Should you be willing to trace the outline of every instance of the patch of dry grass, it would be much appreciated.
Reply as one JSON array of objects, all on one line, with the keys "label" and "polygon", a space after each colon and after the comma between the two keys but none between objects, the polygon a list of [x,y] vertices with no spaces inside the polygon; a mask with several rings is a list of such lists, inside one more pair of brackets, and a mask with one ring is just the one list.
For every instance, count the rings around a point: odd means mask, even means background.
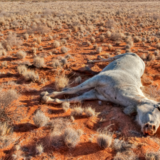
[{"label": "patch of dry grass", "polygon": [[80,139],[80,134],[75,130],[71,128],[67,128],[64,132],[63,137],[64,142],[67,147],[69,148],[73,148],[79,143]]},{"label": "patch of dry grass", "polygon": [[55,70],[56,69],[59,67],[61,67],[61,65],[59,61],[60,60],[56,60],[56,59],[52,61],[52,66]]},{"label": "patch of dry grass", "polygon": [[22,51],[18,51],[16,55],[18,57],[16,58],[23,59],[26,57],[26,52]]},{"label": "patch of dry grass", "polygon": [[60,91],[66,87],[67,87],[69,83],[69,79],[65,76],[61,75],[63,76],[57,76],[55,79],[55,86],[56,90]]},{"label": "patch of dry grass", "polygon": [[13,131],[13,127],[9,125],[5,122],[4,123],[0,123],[0,136],[3,136],[11,134]]},{"label": "patch of dry grass", "polygon": [[99,136],[98,134],[97,140],[97,144],[103,149],[110,147],[112,143],[112,137],[110,135],[100,134]]},{"label": "patch of dry grass", "polygon": [[84,111],[84,110],[81,106],[77,106],[73,108],[71,112],[71,116],[82,116],[82,115]]},{"label": "patch of dry grass", "polygon": [[58,41],[54,41],[53,43],[53,47],[56,48],[60,47],[60,42]]},{"label": "patch of dry grass", "polygon": [[46,125],[48,123],[49,119],[46,115],[45,117],[45,115],[42,111],[38,110],[34,116],[33,118],[34,124],[38,127],[42,127]]},{"label": "patch of dry grass", "polygon": [[132,144],[126,142],[122,140],[116,139],[115,139],[113,143],[113,149],[117,151],[118,152],[122,152],[127,150],[131,148],[132,148],[136,147]]},{"label": "patch of dry grass", "polygon": [[66,111],[70,108],[70,103],[68,102],[63,102],[62,104],[62,108],[65,112]]},{"label": "patch of dry grass", "polygon": [[95,109],[94,109],[91,107],[87,107],[84,109],[84,113],[89,117],[95,116],[96,114]]},{"label": "patch of dry grass", "polygon": [[148,152],[147,154],[146,152],[145,159],[146,160],[159,160],[160,158],[160,154],[158,153],[152,152]]},{"label": "patch of dry grass", "polygon": [[43,144],[37,144],[36,147],[36,154],[41,155],[43,153],[44,149]]},{"label": "patch of dry grass", "polygon": [[26,73],[27,71],[27,67],[24,65],[18,65],[17,70],[18,74],[22,75]]},{"label": "patch of dry grass", "polygon": [[18,99],[19,95],[15,90],[11,89],[6,91],[0,90],[1,93],[0,98],[0,121],[5,122],[3,121],[7,122],[12,123],[12,120],[15,118],[13,117],[12,119],[12,115],[15,114],[16,114],[16,112],[14,113],[10,110],[10,106],[12,106],[14,101]]},{"label": "patch of dry grass", "polygon": [[23,73],[23,76],[26,81],[30,81],[37,82],[39,81],[39,77],[38,73],[36,73],[32,70],[27,70],[27,71]]},{"label": "patch of dry grass", "polygon": [[44,58],[40,57],[35,57],[33,62],[35,67],[37,68],[41,68],[44,67],[45,63],[44,62]]}]

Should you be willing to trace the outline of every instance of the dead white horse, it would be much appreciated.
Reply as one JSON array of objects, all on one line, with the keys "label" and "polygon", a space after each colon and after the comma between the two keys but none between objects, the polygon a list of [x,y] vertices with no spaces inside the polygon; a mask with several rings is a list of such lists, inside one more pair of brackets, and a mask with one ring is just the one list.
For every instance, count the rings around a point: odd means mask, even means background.
[{"label": "dead white horse", "polygon": [[90,63],[99,62],[108,62],[113,61],[109,65],[104,68],[100,73],[87,80],[81,84],[75,87],[66,89],[60,92],[56,92],[48,93],[42,96],[42,101],[46,103],[50,103],[59,104],[66,101],[65,99],[56,99],[50,98],[57,96],[65,94],[74,94],[78,92],[87,89],[91,90],[85,93],[80,96],[66,100],[71,103],[80,102],[84,100],[94,100],[96,99],[104,101],[108,101],[125,106],[124,113],[128,115],[134,112],[137,112],[137,121],[140,125],[142,131],[144,135],[154,135],[156,132],[160,124],[160,104],[157,102],[149,99],[145,97],[145,96],[141,90],[142,85],[141,80],[141,76],[143,75],[145,68],[145,64],[141,58],[137,54],[133,53],[126,53],[124,54],[115,56],[111,58],[98,60],[89,61]]}]

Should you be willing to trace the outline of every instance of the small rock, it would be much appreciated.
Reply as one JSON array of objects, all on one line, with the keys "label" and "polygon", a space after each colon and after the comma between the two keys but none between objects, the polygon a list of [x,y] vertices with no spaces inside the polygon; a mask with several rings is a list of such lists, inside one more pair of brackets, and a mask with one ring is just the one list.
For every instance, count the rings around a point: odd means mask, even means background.
[{"label": "small rock", "polygon": [[102,105],[102,101],[98,101],[98,104],[101,105]]}]

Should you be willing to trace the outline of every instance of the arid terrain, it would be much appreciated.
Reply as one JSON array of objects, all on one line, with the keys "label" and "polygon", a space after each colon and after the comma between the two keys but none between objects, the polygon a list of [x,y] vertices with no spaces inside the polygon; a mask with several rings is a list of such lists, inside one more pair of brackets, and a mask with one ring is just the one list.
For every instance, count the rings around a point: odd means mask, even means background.
[{"label": "arid terrain", "polygon": [[[76,104],[70,104],[66,102],[61,105],[47,104],[41,102],[40,94],[45,91],[51,92],[75,86],[83,82],[93,76],[87,69],[96,72],[100,72],[108,63],[104,62],[96,63],[88,63],[88,60],[93,60],[111,57],[129,52],[137,53],[144,60],[146,67],[145,72],[142,78],[143,85],[142,90],[148,98],[160,101],[160,5],[159,1],[149,2],[85,2],[63,1],[65,2],[0,2],[0,88],[1,92],[0,97],[0,159],[5,160],[53,160],[139,160],[160,160],[160,128],[154,136],[143,136],[140,127],[135,120],[136,115],[127,116],[123,112],[124,107],[116,104],[96,100],[92,101],[86,101]],[[80,94],[60,96],[66,99]]]}]

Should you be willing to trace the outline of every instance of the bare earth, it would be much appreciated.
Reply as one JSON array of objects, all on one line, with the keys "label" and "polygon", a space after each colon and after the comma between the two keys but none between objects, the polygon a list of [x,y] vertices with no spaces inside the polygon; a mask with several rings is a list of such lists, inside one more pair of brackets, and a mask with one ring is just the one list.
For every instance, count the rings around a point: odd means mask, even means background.
[{"label": "bare earth", "polygon": [[[109,63],[95,63],[91,64],[87,62],[88,60],[111,57],[128,52],[132,52],[138,54],[144,61],[146,65],[145,73],[142,78],[143,90],[149,98],[159,101],[160,97],[159,91],[160,85],[160,55],[159,51],[160,47],[160,2],[113,2],[64,2],[48,2],[44,3],[40,2],[0,2],[0,86],[3,93],[11,89],[16,91],[19,96],[13,103],[9,105],[11,113],[7,122],[13,129],[12,133],[3,135],[0,133],[0,158],[5,160],[16,159],[49,160],[53,159],[60,160],[112,160],[118,157],[128,160],[139,159],[144,160],[147,153],[152,152],[159,155],[160,143],[160,128],[154,136],[143,137],[139,126],[135,121],[135,115],[127,116],[123,113],[123,106],[119,106],[108,102],[88,101],[82,102],[82,104],[70,104],[70,108],[66,111],[63,110],[61,105],[47,104],[40,103],[40,93],[44,91],[51,92],[55,90],[55,81],[56,77],[64,76],[68,77],[69,81],[68,87],[72,87],[79,84],[74,81],[79,75],[82,79],[82,82],[93,76],[84,70],[88,67],[93,71],[99,72]],[[69,148],[62,142],[60,137],[54,139],[52,144],[47,145],[51,140],[46,138],[51,134],[51,129],[46,125],[40,127],[36,127],[33,118],[35,114],[39,109],[49,118],[48,122],[53,121],[53,124],[64,125],[58,134],[61,135],[69,122],[69,127],[83,130],[79,143],[75,147]],[[116,139],[122,140],[134,146],[122,151],[116,151],[113,144],[103,150],[97,143],[97,136],[108,126],[108,132],[112,134],[112,143]],[[71,113],[73,108],[78,105],[84,108],[91,105],[99,115],[87,117],[84,112],[81,116],[75,117],[74,121],[71,120]],[[25,65],[28,70],[33,70],[40,76],[36,79],[29,80],[25,79],[26,75],[17,73],[17,67],[21,65]],[[41,68],[36,67],[34,61],[35,57],[40,57],[45,60]],[[43,144],[43,152],[40,154],[36,154],[35,148],[37,144]],[[52,62],[57,59],[61,66],[56,67]],[[17,55],[19,51],[25,51],[22,57]],[[53,44],[56,40],[61,45],[57,47]],[[69,98],[77,95],[60,97],[63,98]],[[62,47],[66,47],[66,52],[61,50]],[[7,121],[0,117],[1,122]],[[20,148],[14,149],[17,144]],[[54,142],[58,140],[56,144]]]}]

